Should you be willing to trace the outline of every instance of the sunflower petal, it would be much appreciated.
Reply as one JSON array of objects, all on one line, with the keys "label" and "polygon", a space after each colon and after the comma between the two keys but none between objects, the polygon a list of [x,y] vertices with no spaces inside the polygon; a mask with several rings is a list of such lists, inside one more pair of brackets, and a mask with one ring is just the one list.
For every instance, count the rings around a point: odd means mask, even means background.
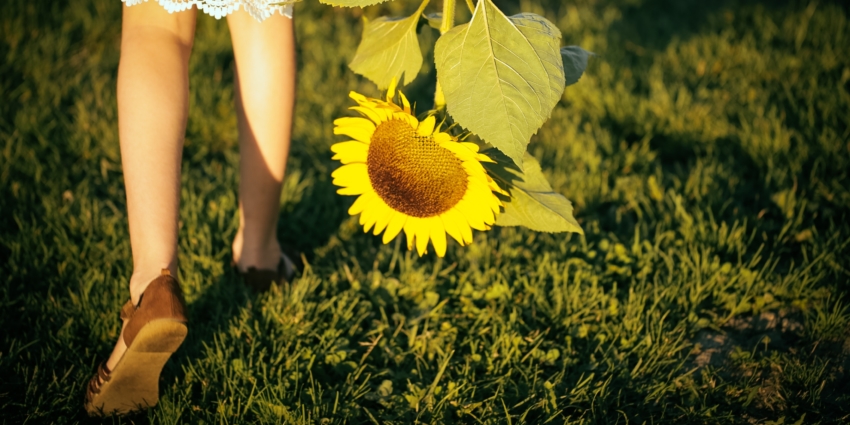
[{"label": "sunflower petal", "polygon": [[460,230],[460,225],[468,226],[465,220],[459,216],[456,210],[453,208],[444,212],[440,215],[440,219],[442,220],[445,231],[461,245],[465,245],[463,236]]},{"label": "sunflower petal", "polygon": [[368,169],[366,163],[352,163],[341,166],[331,173],[333,180],[333,184],[343,187],[347,187],[355,182],[362,180],[368,180]]},{"label": "sunflower petal", "polygon": [[343,117],[334,120],[334,125],[338,127],[343,127],[354,126],[352,127],[362,126],[373,129],[375,128],[375,124],[367,118],[361,117]]},{"label": "sunflower petal", "polygon": [[450,142],[444,142],[440,143],[440,146],[449,150],[453,153],[460,159],[465,162],[475,162],[475,154],[456,142],[452,141]]},{"label": "sunflower petal", "polygon": [[373,122],[373,123],[378,124],[382,122],[381,116],[376,113],[376,109],[374,108],[362,106],[356,106],[348,109],[354,110],[360,113]]},{"label": "sunflower petal", "polygon": [[368,102],[368,98],[365,96],[359,93],[350,90],[349,97],[352,99],[358,102],[359,103],[364,102]]},{"label": "sunflower petal", "polygon": [[424,137],[430,136],[433,133],[436,122],[435,116],[431,115],[426,118],[419,123],[417,130],[418,134]]},{"label": "sunflower petal", "polygon": [[349,209],[348,211],[349,215],[353,216],[359,214],[365,210],[371,202],[378,195],[374,192],[367,192],[358,197]]},{"label": "sunflower petal", "polygon": [[477,144],[468,142],[460,142],[461,145],[465,147],[471,151],[475,153],[479,153],[479,147]]},{"label": "sunflower petal", "polygon": [[337,153],[331,159],[338,160],[343,164],[347,164],[355,162],[361,162],[365,163],[366,161],[368,150],[368,145],[358,141],[350,141],[346,142],[337,143],[331,146],[331,151]]},{"label": "sunflower petal", "polygon": [[428,218],[430,239],[438,257],[444,257],[446,252],[446,230],[439,216],[438,216]]},{"label": "sunflower petal", "polygon": [[403,228],[405,233],[407,244],[408,250],[412,250],[414,246],[415,236],[415,231],[421,220],[417,217],[411,217],[409,216],[406,221]]},{"label": "sunflower petal", "polygon": [[489,155],[483,154],[478,154],[477,157],[478,161],[483,162],[495,163],[497,162],[488,156]]},{"label": "sunflower petal", "polygon": [[352,118],[362,120],[362,123],[359,123],[351,125],[337,125],[334,129],[334,134],[339,135],[346,135],[358,141],[368,144],[371,142],[371,138],[376,128],[372,122],[364,118]]},{"label": "sunflower petal", "polygon": [[480,208],[476,208],[470,200],[465,197],[454,207],[460,212],[472,228],[479,230],[486,230],[486,224],[483,219]]},{"label": "sunflower petal", "polygon": [[355,186],[351,186],[343,188],[337,189],[337,193],[341,195],[360,195],[368,192],[372,190],[371,186],[359,185]]},{"label": "sunflower petal", "polygon": [[452,136],[447,133],[443,132],[436,132],[432,134],[433,139],[439,144],[450,143],[455,141],[455,140]]},{"label": "sunflower petal", "polygon": [[416,238],[416,245],[417,251],[420,257],[426,254],[428,245],[429,237],[429,224],[427,219],[420,219],[414,229]]},{"label": "sunflower petal", "polygon": [[403,109],[406,113],[411,114],[411,106],[409,101],[403,92],[399,91],[399,95],[401,99],[402,103]]},{"label": "sunflower petal", "polygon": [[386,98],[388,103],[392,103],[395,96],[396,91],[398,83],[398,81],[397,77],[393,77],[389,85]]},{"label": "sunflower petal", "polygon": [[404,227],[408,216],[405,214],[397,211],[393,211],[393,213],[387,226],[383,236],[383,243],[386,244],[395,238]]},{"label": "sunflower petal", "polygon": [[386,228],[395,212],[392,208],[387,205],[383,200],[379,200],[381,201],[378,205],[377,218],[374,229],[373,234],[376,236],[380,234]]},{"label": "sunflower petal", "polygon": [[379,197],[375,197],[363,211],[360,216],[359,222],[364,228],[364,233],[368,233],[372,227],[377,221],[380,209],[380,205],[383,201]]}]

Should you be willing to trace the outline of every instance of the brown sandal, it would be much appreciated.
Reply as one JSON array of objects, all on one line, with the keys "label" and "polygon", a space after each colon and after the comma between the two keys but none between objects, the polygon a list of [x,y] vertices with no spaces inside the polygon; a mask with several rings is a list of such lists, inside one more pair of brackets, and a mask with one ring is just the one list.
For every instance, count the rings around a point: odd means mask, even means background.
[{"label": "brown sandal", "polygon": [[[273,283],[283,284],[289,282],[301,268],[300,261],[296,264],[287,254],[282,253],[281,258],[278,264],[277,270],[259,269],[255,267],[251,267],[245,272],[239,272],[243,279],[244,284],[257,293],[267,292]],[[299,255],[296,259],[296,261],[300,259]],[[233,264],[234,268],[237,265]]]},{"label": "brown sandal", "polygon": [[105,361],[99,365],[96,375],[89,381],[86,395],[85,410],[92,416],[123,414],[151,407],[157,405],[159,392],[158,385],[160,373],[165,363],[181,344],[187,335],[187,323],[185,303],[179,284],[167,269],[163,269],[160,275],[149,284],[136,305],[129,301],[123,306],[120,316],[125,323],[123,336],[127,349],[112,371],[108,370]]}]

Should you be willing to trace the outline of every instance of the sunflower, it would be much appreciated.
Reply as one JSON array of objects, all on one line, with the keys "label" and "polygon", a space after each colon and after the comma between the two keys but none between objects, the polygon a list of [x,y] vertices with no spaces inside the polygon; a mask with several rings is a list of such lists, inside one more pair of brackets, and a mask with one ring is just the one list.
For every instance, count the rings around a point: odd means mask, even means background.
[{"label": "sunflower", "polygon": [[335,119],[335,134],[347,136],[354,139],[332,145],[333,158],[344,164],[332,173],[333,183],[340,187],[338,194],[359,196],[347,212],[352,215],[360,214],[359,222],[367,233],[372,228],[375,236],[383,233],[383,244],[391,241],[403,230],[406,236],[408,249],[416,248],[420,256],[426,253],[429,239],[439,257],[445,256],[447,234],[463,246],[472,243],[472,229],[489,230],[493,224],[502,204],[494,192],[502,192],[487,174],[481,162],[493,160],[478,152],[478,145],[461,141],[440,129],[433,114],[420,121],[413,115],[407,98],[399,91],[400,105],[394,104],[395,82],[389,88],[386,101],[367,97],[352,91],[349,96],[359,104],[353,108],[363,116]]}]

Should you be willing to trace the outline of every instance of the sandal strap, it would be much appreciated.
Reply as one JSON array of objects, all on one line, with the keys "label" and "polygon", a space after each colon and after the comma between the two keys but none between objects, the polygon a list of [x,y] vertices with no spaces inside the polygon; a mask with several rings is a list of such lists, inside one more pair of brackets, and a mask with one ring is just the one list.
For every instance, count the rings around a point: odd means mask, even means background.
[{"label": "sandal strap", "polygon": [[123,316],[129,316],[123,331],[123,337],[126,345],[130,347],[137,334],[148,323],[154,320],[167,319],[183,323],[187,322],[185,302],[180,286],[176,279],[172,277],[168,269],[161,269],[161,275],[149,283],[139,300],[139,305],[130,307],[126,304],[122,311]]},{"label": "sandal strap", "polygon": [[97,374],[100,379],[101,380],[99,381],[104,383],[110,381],[111,377],[111,375],[110,377],[111,371],[107,368],[106,363],[106,361],[102,361],[104,362],[101,362],[97,370]]},{"label": "sandal strap", "polygon": [[136,310],[136,305],[132,304],[132,300],[128,300],[123,306],[120,312],[120,316],[119,316],[122,321],[126,321],[131,319]]},{"label": "sandal strap", "polygon": [[86,398],[88,402],[92,401],[95,395],[100,393],[99,383],[98,376],[93,376],[89,381],[88,386],[87,384]]},{"label": "sandal strap", "polygon": [[102,361],[98,366],[96,374],[89,381],[87,386],[86,397],[87,402],[91,403],[95,395],[99,394],[101,391],[101,387],[104,383],[109,382],[111,378],[110,374],[111,372],[106,365],[106,361]]}]

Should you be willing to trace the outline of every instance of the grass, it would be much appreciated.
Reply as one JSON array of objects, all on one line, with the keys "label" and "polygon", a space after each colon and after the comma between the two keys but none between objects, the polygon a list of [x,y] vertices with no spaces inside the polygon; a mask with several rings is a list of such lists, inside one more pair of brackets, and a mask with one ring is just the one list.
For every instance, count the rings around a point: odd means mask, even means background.
[{"label": "grass", "polygon": [[[192,102],[185,149],[180,238],[180,277],[190,306],[191,335],[163,371],[160,405],[140,415],[104,420],[115,423],[505,423],[841,423],[850,420],[850,261],[850,12],[842,2],[707,2],[660,0],[502,1],[509,12],[539,12],[563,29],[565,42],[599,53],[580,82],[570,88],[530,147],[556,190],[572,199],[586,235],[541,234],[507,227],[477,234],[471,247],[450,246],[446,258],[412,256],[396,241],[384,246],[345,214],[351,200],[335,194],[330,182],[332,119],[347,114],[349,89],[377,96],[377,88],[348,70],[362,24],[354,12],[306,2],[298,6],[299,92],[293,149],[283,192],[280,238],[304,251],[310,266],[294,284],[257,297],[246,292],[228,266],[236,221],[237,134],[232,104],[233,59],[225,23],[201,15],[191,68]],[[11,424],[93,422],[81,410],[85,383],[119,335],[117,312],[126,298],[131,262],[117,134],[115,88],[120,28],[119,0],[9,0],[0,19],[0,374],[0,421]],[[427,57],[424,73],[408,90],[423,110],[430,105],[434,71]],[[404,4],[389,4],[365,12],[405,12]],[[425,25],[421,42],[432,43],[436,35]]]}]

